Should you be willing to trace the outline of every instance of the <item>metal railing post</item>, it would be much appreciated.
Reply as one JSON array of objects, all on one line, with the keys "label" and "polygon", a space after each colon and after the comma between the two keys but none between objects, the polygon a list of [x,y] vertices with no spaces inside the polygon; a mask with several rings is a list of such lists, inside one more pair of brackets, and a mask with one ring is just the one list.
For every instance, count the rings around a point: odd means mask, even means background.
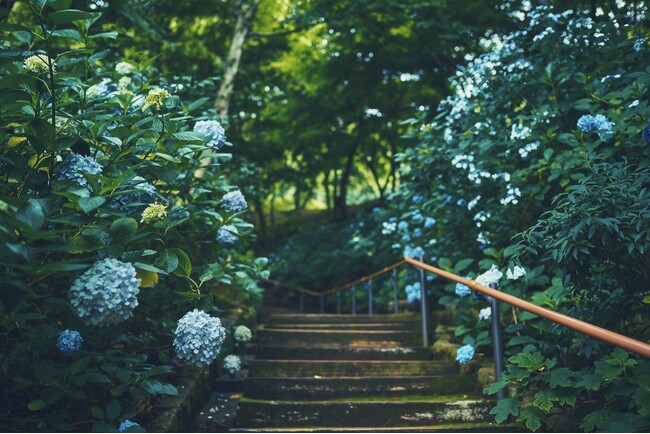
[{"label": "metal railing post", "polygon": [[[492,322],[491,326],[493,345],[493,354],[495,373],[495,380],[500,382],[504,368],[503,353],[503,349],[500,324],[500,314],[499,301],[492,297],[486,295],[486,299],[491,309]],[[501,400],[506,397],[504,388],[496,393],[496,400]],[[493,289],[497,289],[495,284]]]},{"label": "metal railing post", "polygon": [[354,286],[352,286],[351,291],[351,307],[352,315],[356,315],[356,296],[355,291],[356,293],[356,287]]},{"label": "metal railing post", "polygon": [[368,284],[368,314],[371,315],[373,314],[373,296],[372,279],[369,279]]},{"label": "metal railing post", "polygon": [[325,301],[324,296],[322,293],[319,297],[320,307],[320,313],[323,314],[325,310]]},{"label": "metal railing post", "polygon": [[[421,299],[422,330],[423,334],[423,345],[425,348],[429,346],[429,320],[428,301],[428,297],[426,289],[426,284],[425,273],[424,269],[420,268]],[[422,261],[422,258],[419,259]]]},{"label": "metal railing post", "polygon": [[304,313],[305,308],[304,303],[305,295],[302,293],[300,293],[299,300],[299,305],[300,313]]},{"label": "metal railing post", "polygon": [[336,292],[336,312],[337,314],[341,314],[341,291],[337,291],[339,292]]},{"label": "metal railing post", "polygon": [[396,268],[392,270],[393,280],[393,284],[394,300],[393,298],[394,304],[394,314],[397,315],[399,310],[398,305],[398,277],[397,270]]}]

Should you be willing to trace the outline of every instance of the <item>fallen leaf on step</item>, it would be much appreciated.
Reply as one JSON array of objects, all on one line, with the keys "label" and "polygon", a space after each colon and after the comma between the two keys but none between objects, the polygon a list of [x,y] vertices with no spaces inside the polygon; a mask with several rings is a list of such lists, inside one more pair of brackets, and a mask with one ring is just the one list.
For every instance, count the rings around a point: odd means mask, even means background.
[{"label": "fallen leaf on step", "polygon": [[319,379],[323,378],[322,377],[318,375],[314,375],[313,378]]},{"label": "fallen leaf on step", "polygon": [[388,390],[393,391],[403,391],[407,389],[405,387],[397,386],[396,387],[392,387]]},{"label": "fallen leaf on step", "polygon": [[239,399],[243,396],[240,394],[234,394],[229,397],[231,399]]}]

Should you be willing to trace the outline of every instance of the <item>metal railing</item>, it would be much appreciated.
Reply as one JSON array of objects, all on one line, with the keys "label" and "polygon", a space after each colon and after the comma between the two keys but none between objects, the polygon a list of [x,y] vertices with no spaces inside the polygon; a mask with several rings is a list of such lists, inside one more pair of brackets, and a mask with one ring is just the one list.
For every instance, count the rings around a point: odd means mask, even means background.
[{"label": "metal railing", "polygon": [[356,314],[356,284],[368,282],[368,313],[373,314],[373,302],[372,279],[393,270],[394,313],[398,315],[398,298],[397,269],[403,265],[408,264],[420,270],[421,299],[423,344],[426,348],[429,344],[430,323],[426,285],[425,272],[430,272],[449,280],[466,285],[473,290],[481,293],[492,309],[492,327],[496,380],[500,378],[503,367],[498,308],[498,301],[501,301],[603,341],[645,357],[650,358],[650,345],[645,343],[543,307],[534,304],[514,296],[483,285],[477,282],[427,264],[421,261],[406,256],[403,260],[383,269],[342,286],[324,291],[316,291],[282,283],[268,278],[269,283],[299,292],[301,295],[300,299],[301,311],[304,311],[304,295],[319,297],[321,314],[325,309],[324,295],[337,294],[337,314],[341,309],[341,292],[349,288],[352,294],[352,314]]}]

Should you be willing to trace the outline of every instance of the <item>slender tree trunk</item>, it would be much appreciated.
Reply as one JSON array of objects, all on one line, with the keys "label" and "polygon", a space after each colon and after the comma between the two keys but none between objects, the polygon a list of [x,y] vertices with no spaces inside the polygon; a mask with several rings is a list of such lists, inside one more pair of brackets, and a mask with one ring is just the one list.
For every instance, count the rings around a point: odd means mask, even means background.
[{"label": "slender tree trunk", "polygon": [[345,218],[348,216],[347,199],[348,188],[352,172],[354,159],[358,147],[358,143],[357,141],[352,145],[347,157],[346,165],[340,179],[339,190],[339,194],[335,198],[335,213],[337,217]]},{"label": "slender tree trunk", "polygon": [[330,180],[329,182],[331,170],[329,170],[325,173],[323,181],[323,186],[325,190],[326,207],[327,211],[327,216],[330,217],[331,211],[331,206],[330,185]]},{"label": "slender tree trunk", "polygon": [[[240,62],[245,42],[259,5],[260,0],[250,0],[250,3],[243,0],[238,0],[236,4],[237,19],[231,43],[224,68],[221,85],[216,97],[215,104],[215,108],[219,117],[222,121],[227,118],[231,99],[234,87],[234,82],[239,69]],[[195,172],[194,176],[198,178],[202,177],[206,169],[211,163],[211,159],[206,157],[201,159],[201,167]]]}]

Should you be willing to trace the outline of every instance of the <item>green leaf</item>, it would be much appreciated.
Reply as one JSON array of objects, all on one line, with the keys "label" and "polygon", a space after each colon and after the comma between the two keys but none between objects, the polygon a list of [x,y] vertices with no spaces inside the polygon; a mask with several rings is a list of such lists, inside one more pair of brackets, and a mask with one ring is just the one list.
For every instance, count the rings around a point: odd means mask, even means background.
[{"label": "green leaf", "polygon": [[502,379],[498,381],[491,383],[488,387],[484,388],[483,393],[485,394],[492,395],[505,388],[508,383],[508,381]]},{"label": "green leaf", "polygon": [[92,415],[96,418],[100,420],[103,420],[105,415],[104,411],[99,407],[95,406],[93,407],[91,407],[90,411]]},{"label": "green leaf", "polygon": [[199,277],[201,282],[205,282],[219,277],[224,274],[223,268],[219,264],[215,263],[213,264],[209,264],[204,267]]},{"label": "green leaf", "polygon": [[28,403],[27,408],[31,411],[37,411],[42,409],[46,407],[47,404],[41,399],[37,399],[32,401]]},{"label": "green leaf", "polygon": [[569,368],[558,368],[550,371],[546,376],[546,380],[551,388],[555,388],[559,386],[564,387],[568,387],[572,385],[571,378],[573,374]]},{"label": "green leaf", "polygon": [[162,268],[169,273],[173,272],[177,268],[179,264],[179,260],[177,255],[167,250],[161,254],[159,258],[155,261],[156,265]]},{"label": "green leaf", "polygon": [[602,376],[595,374],[586,374],[581,376],[580,380],[576,383],[576,387],[594,391],[598,391],[603,384],[603,380]]},{"label": "green leaf", "polygon": [[[438,262],[438,267],[446,271],[450,271],[452,268],[452,262],[447,258],[440,258]],[[417,259],[419,258],[415,258],[413,259]]]},{"label": "green leaf", "polygon": [[81,234],[68,239],[68,252],[76,254],[95,251],[105,247],[105,243],[102,239],[95,235],[81,235]]},{"label": "green leaf", "polygon": [[93,39],[98,39],[102,38],[109,39],[115,39],[118,37],[118,33],[114,31],[110,31],[112,32],[105,32],[92,35],[88,38]]},{"label": "green leaf", "polygon": [[79,207],[87,214],[104,204],[106,200],[104,197],[98,196],[93,196],[95,197],[80,198],[78,202]]},{"label": "green leaf", "polygon": [[117,244],[122,246],[128,244],[132,240],[135,235],[137,231],[138,225],[137,221],[132,218],[126,217],[118,219],[111,224],[109,231],[111,238]]},{"label": "green leaf", "polygon": [[191,275],[192,268],[190,259],[188,255],[182,250],[178,248],[173,248],[168,250],[170,252],[174,254],[178,259],[178,267],[173,271],[173,275],[174,274],[181,277],[187,277]]},{"label": "green leaf", "polygon": [[594,364],[596,367],[595,373],[601,376],[604,380],[609,381],[613,380],[620,376],[625,370],[625,368],[617,366],[614,366],[606,362],[600,361],[596,361]]},{"label": "green leaf", "polygon": [[34,118],[28,125],[25,130],[25,134],[30,143],[39,154],[44,152],[44,150],[49,148],[55,139],[56,135],[55,131],[51,124],[46,120],[42,118]]},{"label": "green leaf", "polygon": [[519,416],[517,420],[520,421],[525,421],[527,428],[532,431],[537,431],[541,426],[542,418],[545,415],[536,408],[532,407],[527,407],[521,408]]},{"label": "green leaf", "polygon": [[516,355],[509,358],[508,360],[512,363],[523,369],[531,371],[536,371],[541,369],[544,365],[544,357],[538,352],[533,353],[520,353]]},{"label": "green leaf", "polygon": [[521,401],[516,398],[505,398],[497,402],[496,406],[490,410],[490,414],[495,415],[495,420],[497,423],[501,423],[508,419],[510,415],[514,416],[518,416],[521,405]]},{"label": "green leaf", "polygon": [[36,230],[40,229],[43,225],[45,221],[45,213],[40,203],[35,200],[31,199],[17,211],[15,215],[16,219],[28,226],[32,229]]},{"label": "green leaf", "polygon": [[474,262],[474,260],[472,259],[464,259],[460,261],[459,261],[454,268],[454,272],[457,274],[462,272]]},{"label": "green leaf", "polygon": [[75,375],[83,371],[89,366],[90,358],[91,357],[82,357],[71,364],[69,368],[70,375]]},{"label": "green leaf", "polygon": [[185,131],[187,132],[179,132],[172,134],[172,137],[178,140],[185,141],[196,141],[203,142],[205,137],[203,134],[195,132]]},{"label": "green leaf", "polygon": [[115,398],[108,403],[106,410],[106,415],[111,419],[116,419],[121,413],[122,409],[120,404]]},{"label": "green leaf", "polygon": [[50,13],[49,18],[57,25],[69,23],[76,21],[91,20],[96,19],[102,14],[80,11],[82,10],[70,9],[66,9]]},{"label": "green leaf", "polygon": [[554,392],[550,390],[546,389],[542,389],[536,393],[533,402],[534,405],[547,413],[553,406],[553,402],[558,400],[558,399]]}]

